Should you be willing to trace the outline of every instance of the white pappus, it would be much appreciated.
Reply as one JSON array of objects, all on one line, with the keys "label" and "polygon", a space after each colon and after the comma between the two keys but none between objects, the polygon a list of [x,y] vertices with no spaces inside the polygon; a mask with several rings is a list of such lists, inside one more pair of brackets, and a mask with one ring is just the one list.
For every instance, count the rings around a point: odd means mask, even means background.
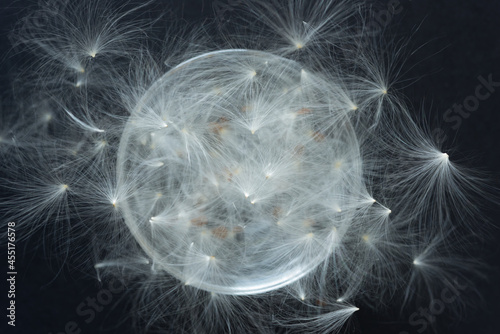
[{"label": "white pappus", "polygon": [[[71,262],[71,256],[89,260],[99,281],[117,276],[126,282],[135,307],[139,333],[160,329],[182,333],[348,333],[350,320],[361,307],[381,309],[388,304],[407,306],[418,297],[434,298],[440,278],[443,287],[458,278],[470,285],[468,273],[478,271],[472,259],[464,259],[466,242],[457,242],[461,231],[479,231],[483,220],[479,204],[490,191],[480,174],[455,162],[452,153],[443,150],[394,87],[404,62],[402,51],[382,54],[377,48],[367,48],[363,30],[367,13],[361,2],[344,0],[306,1],[250,0],[231,12],[232,20],[221,27],[209,21],[195,27],[148,11],[155,1],[139,5],[102,0],[64,1],[43,1],[17,24],[12,34],[13,49],[23,60],[13,86],[13,103],[2,109],[0,129],[1,184],[10,195],[0,205],[1,212],[19,223],[19,238],[26,239],[41,230]],[[88,249],[74,249],[75,240],[90,240]]]}]

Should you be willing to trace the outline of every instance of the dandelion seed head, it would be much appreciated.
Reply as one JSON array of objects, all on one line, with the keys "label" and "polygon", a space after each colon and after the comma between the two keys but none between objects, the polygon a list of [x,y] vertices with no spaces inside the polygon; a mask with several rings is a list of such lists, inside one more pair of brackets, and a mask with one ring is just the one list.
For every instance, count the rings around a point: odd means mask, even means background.
[{"label": "dandelion seed head", "polygon": [[[268,53],[246,50],[226,50],[198,56],[167,73],[150,88],[135,112],[139,115],[144,107],[160,115],[162,106],[167,103],[179,112],[171,117],[171,121],[182,129],[180,134],[174,129],[161,134],[155,132],[155,150],[144,150],[141,144],[142,136],[136,131],[141,125],[129,122],[123,133],[118,154],[118,167],[119,178],[127,184],[141,179],[140,188],[164,183],[168,185],[183,184],[182,194],[168,207],[174,216],[180,205],[191,207],[195,217],[207,216],[203,224],[220,243],[201,245],[199,251],[205,253],[224,252],[223,261],[229,265],[219,269],[234,278],[233,283],[221,285],[220,278],[201,271],[191,275],[199,288],[223,294],[251,294],[268,290],[295,281],[316,267],[328,254],[320,244],[303,245],[315,249],[312,253],[297,254],[298,258],[315,253],[315,258],[306,265],[300,261],[294,266],[284,263],[272,267],[262,266],[260,257],[265,253],[268,261],[278,261],[279,255],[269,246],[256,248],[258,235],[264,232],[271,236],[281,233],[265,221],[273,217],[266,207],[289,203],[292,197],[288,194],[301,192],[302,209],[294,215],[313,210],[315,204],[310,200],[320,188],[328,186],[306,169],[294,167],[283,174],[277,167],[265,176],[254,172],[264,161],[279,161],[280,165],[290,166],[297,163],[328,166],[332,163],[327,160],[318,160],[316,155],[325,154],[333,157],[341,154],[352,162],[361,160],[357,150],[351,151],[344,148],[356,145],[355,134],[347,128],[339,125],[349,122],[347,114],[339,112],[321,133],[315,132],[313,141],[309,141],[304,148],[313,154],[293,157],[293,150],[303,137],[304,129],[317,126],[316,119],[328,110],[328,104],[321,99],[313,101],[307,94],[314,91],[319,97],[337,93],[315,73],[307,73],[308,81],[316,84],[305,92],[292,91],[283,95],[283,87],[300,86],[305,71],[300,64]],[[159,259],[175,251],[181,259],[185,251],[179,238],[181,231],[189,238],[189,230],[198,226],[198,217],[188,230],[176,226],[180,221],[165,227],[177,233],[152,235],[139,227],[133,215],[149,210],[147,203],[142,203],[142,198],[138,193],[133,200],[125,201],[121,206],[126,221],[136,233],[136,239],[150,256]],[[303,124],[280,130],[280,117],[300,102],[315,104],[318,112],[309,115]],[[254,67],[261,74],[259,86],[251,88],[238,77],[238,68],[231,75],[232,56]],[[191,73],[196,73],[199,93],[211,97],[210,105],[221,104],[227,105],[223,110],[212,109],[213,116],[195,100],[186,100],[182,95],[183,90],[192,91]],[[134,173],[141,171],[142,160],[153,158],[168,162],[169,170],[151,174],[147,177],[135,178]],[[221,95],[211,95],[213,84],[204,85],[203,72],[213,78],[220,69],[231,88],[221,90]],[[209,129],[221,119],[232,132],[228,140],[207,141],[213,134]],[[247,221],[243,243],[233,245],[229,233],[242,217]],[[220,171],[226,182],[219,184],[215,194],[205,181],[208,170]],[[191,272],[190,264],[179,263],[162,265],[181,280],[186,280],[177,268]],[[317,239],[330,244],[329,233],[321,232],[321,225],[310,226],[318,231],[305,233],[307,239]],[[194,191],[202,193],[204,198],[211,198],[208,212],[201,203],[193,201]],[[341,185],[329,191],[331,196],[346,195],[351,191]],[[283,247],[293,247],[291,230],[281,241]],[[189,159],[181,160],[171,151],[183,149]],[[300,184],[294,185],[287,173],[299,173]],[[181,191],[170,186],[160,190],[164,195]],[[235,193],[242,193],[248,202],[235,201]],[[250,88],[253,92],[251,101],[245,100]],[[230,246],[234,248],[232,256],[223,249]],[[353,173],[351,179],[360,180],[361,174]],[[209,227],[215,221],[221,221],[221,226]],[[246,137],[244,129],[249,126],[251,134]],[[340,176],[333,176],[340,184],[344,183]],[[191,133],[183,123],[198,131]],[[290,131],[290,135],[283,137],[283,130]],[[322,224],[328,224],[327,213]],[[260,281],[256,288],[251,281]],[[349,225],[348,218],[340,224]],[[222,152],[214,155],[205,152]],[[222,222],[220,212],[225,212]]]},{"label": "dandelion seed head", "polygon": [[[12,169],[0,166],[18,196],[4,204],[24,225],[23,231],[49,230],[66,245],[76,237],[93,238],[87,253],[96,257],[94,267],[98,280],[109,274],[138,285],[136,303],[151,328],[172,321],[183,332],[274,332],[280,328],[301,333],[337,332],[359,308],[345,301],[355,300],[374,309],[387,304],[386,296],[404,295],[403,304],[415,297],[412,291],[434,291],[432,283],[464,269],[452,261],[443,266],[433,266],[460,243],[452,238],[465,228],[476,232],[474,221],[481,215],[475,202],[483,186],[474,173],[449,161],[449,156],[421,126],[397,90],[393,73],[406,73],[391,59],[404,53],[379,55],[371,48],[361,47],[357,19],[361,7],[347,0],[303,1],[246,0],[228,21],[229,33],[222,28],[214,38],[205,35],[211,29],[182,29],[172,24],[163,43],[151,43],[149,31],[157,24],[171,24],[171,20],[136,19],[151,3],[113,7],[111,2],[82,0],[77,2],[54,0],[60,9],[41,1],[39,12],[24,19],[16,35],[20,46],[34,54],[30,71],[20,71],[19,79],[34,105],[18,100],[14,109],[0,112],[0,154]],[[4,114],[21,115],[19,122],[4,122]],[[254,22],[243,30],[240,22]]]}]

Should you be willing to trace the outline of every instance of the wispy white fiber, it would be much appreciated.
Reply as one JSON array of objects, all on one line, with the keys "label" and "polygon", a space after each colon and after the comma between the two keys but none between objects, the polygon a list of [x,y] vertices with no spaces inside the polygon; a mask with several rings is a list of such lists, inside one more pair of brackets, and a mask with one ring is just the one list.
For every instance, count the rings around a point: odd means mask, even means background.
[{"label": "wispy white fiber", "polygon": [[[458,164],[452,151],[439,146],[395,89],[404,62],[400,49],[382,55],[383,45],[374,43],[372,49],[361,46],[364,10],[359,1],[253,0],[241,2],[225,28],[208,21],[196,27],[148,12],[154,1],[139,5],[101,0],[44,1],[17,24],[13,32],[14,51],[22,55],[11,104],[0,111],[1,184],[9,196],[0,202],[1,211],[19,224],[17,234],[23,238],[42,234],[41,247],[49,237],[69,260],[74,254],[100,280],[115,276],[124,281],[132,298],[139,332],[161,330],[174,333],[340,333],[349,331],[349,322],[363,308],[383,309],[387,304],[409,307],[416,298],[435,298],[440,288],[447,288],[456,278],[473,287],[469,274],[479,272],[466,252],[475,242],[462,232],[480,235],[485,225],[480,208],[489,190],[480,174]],[[74,246],[75,239],[88,245],[88,249]]]}]

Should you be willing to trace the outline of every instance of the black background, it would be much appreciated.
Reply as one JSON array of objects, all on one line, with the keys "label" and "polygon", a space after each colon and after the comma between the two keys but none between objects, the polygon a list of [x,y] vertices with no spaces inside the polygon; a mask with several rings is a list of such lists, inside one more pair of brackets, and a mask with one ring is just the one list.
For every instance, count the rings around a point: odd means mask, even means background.
[{"label": "black background", "polygon": [[[410,56],[406,67],[412,69],[403,77],[412,83],[401,89],[418,111],[422,105],[435,127],[439,126],[447,131],[448,138],[446,145],[456,148],[461,156],[470,159],[469,164],[489,171],[495,181],[500,179],[500,89],[488,99],[455,131],[443,119],[443,113],[455,103],[462,103],[467,96],[474,94],[475,87],[479,84],[478,76],[488,77],[491,73],[495,82],[500,80],[500,0],[430,0],[408,1],[401,0],[402,12],[391,19],[386,26],[386,34],[396,38],[411,38],[410,47],[419,51]],[[83,273],[70,264],[61,268],[41,251],[31,251],[34,243],[18,244],[17,310],[16,328],[6,327],[5,333],[62,333],[66,322],[73,320],[79,323],[84,333],[133,333],[127,316],[128,308],[127,304],[119,300],[123,296],[115,295],[113,302],[90,323],[86,324],[76,313],[77,306],[88,297],[95,297],[101,288],[92,272]],[[500,266],[498,261],[500,253],[500,234],[497,227],[490,232],[493,237],[485,245],[482,256],[492,269],[489,281],[478,287],[485,298],[476,308],[471,309],[460,319],[453,319],[444,314],[438,319],[437,333],[455,333],[500,334]],[[405,330],[412,334],[417,332],[417,327],[410,327],[407,319],[411,311],[399,318],[397,313],[385,315],[361,309],[351,320],[351,327],[355,333],[396,333]],[[212,7],[212,1],[193,0],[189,1],[178,0],[174,1],[158,1],[154,8],[166,9],[193,22],[216,16]],[[0,52],[6,53],[9,48],[7,33],[31,2],[24,1],[0,0]],[[13,55],[2,59],[0,76],[3,89],[9,82],[9,68],[14,62]],[[498,226],[498,212],[492,211],[484,213]],[[383,11],[388,1],[374,1],[375,7]],[[2,288],[2,310],[6,305],[6,289]],[[237,7],[238,0],[228,1]],[[7,320],[2,314],[2,327]],[[0,258],[5,258],[3,249]]]}]

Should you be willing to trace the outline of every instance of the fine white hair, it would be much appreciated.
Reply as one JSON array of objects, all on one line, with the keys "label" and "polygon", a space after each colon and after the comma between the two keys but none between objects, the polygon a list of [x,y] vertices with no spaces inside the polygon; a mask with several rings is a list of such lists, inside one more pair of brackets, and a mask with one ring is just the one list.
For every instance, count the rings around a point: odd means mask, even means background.
[{"label": "fine white hair", "polygon": [[[42,3],[20,21],[13,32],[14,50],[25,56],[13,88],[14,103],[0,111],[1,184],[11,195],[1,201],[0,210],[18,223],[19,238],[26,239],[41,229],[65,255],[90,259],[99,281],[115,275],[129,282],[136,308],[141,311],[139,332],[157,328],[184,333],[273,333],[278,330],[301,333],[335,333],[347,331],[347,323],[361,307],[379,308],[393,302],[404,307],[423,292],[432,300],[439,279],[447,284],[458,278],[469,283],[468,272],[477,272],[477,263],[462,257],[469,242],[459,240],[459,231],[479,231],[483,219],[479,205],[489,190],[480,174],[455,162],[453,155],[431,136],[393,86],[401,69],[397,64],[402,52],[380,56],[379,43],[367,49],[361,2],[342,0],[308,1],[250,0],[234,13],[234,20],[218,31],[212,22],[188,27],[181,22],[170,22],[163,38],[156,27],[164,18],[152,19],[145,10],[155,1],[136,6],[127,2],[117,7],[107,0],[53,1]],[[87,250],[74,250],[72,240],[92,240]]]}]

